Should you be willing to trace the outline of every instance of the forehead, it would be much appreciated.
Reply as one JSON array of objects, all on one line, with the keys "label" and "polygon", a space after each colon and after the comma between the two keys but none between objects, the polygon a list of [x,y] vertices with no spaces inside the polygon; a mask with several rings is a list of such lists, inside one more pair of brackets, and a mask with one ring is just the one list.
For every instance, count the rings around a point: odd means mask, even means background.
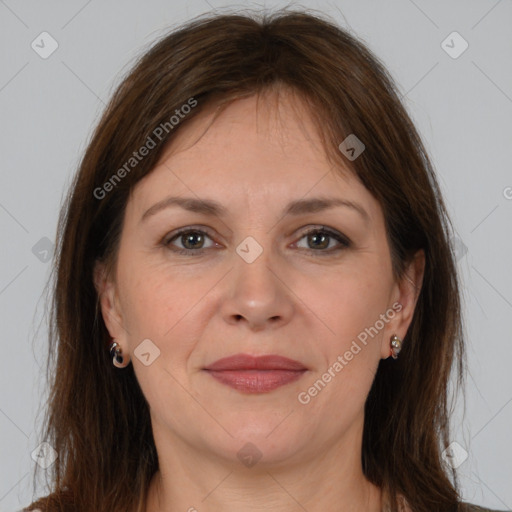
[{"label": "forehead", "polygon": [[[278,93],[267,92],[232,101],[218,110],[215,104],[208,106],[199,115],[188,122],[172,141],[162,156],[161,161],[172,155],[197,159],[214,155],[228,161],[243,159],[247,165],[253,156],[257,157],[260,164],[275,161],[281,162],[285,159],[291,163],[320,164],[323,168],[327,163],[327,157],[320,136],[309,111],[301,98],[294,92],[285,90]],[[265,169],[260,166],[260,172],[264,173]],[[297,170],[304,166],[296,165]]]},{"label": "forehead", "polygon": [[280,94],[278,98],[253,96],[232,102],[215,117],[215,106],[209,107],[182,126],[160,158],[153,171],[136,185],[134,192],[136,210],[144,209],[168,193],[214,197],[223,203],[222,198],[229,197],[230,203],[239,202],[247,208],[267,208],[273,204],[287,203],[291,200],[320,195],[338,196],[347,199],[363,201],[370,216],[378,214],[379,205],[350,169],[341,165],[334,167],[327,157],[321,137],[309,111],[297,96],[290,94]]}]

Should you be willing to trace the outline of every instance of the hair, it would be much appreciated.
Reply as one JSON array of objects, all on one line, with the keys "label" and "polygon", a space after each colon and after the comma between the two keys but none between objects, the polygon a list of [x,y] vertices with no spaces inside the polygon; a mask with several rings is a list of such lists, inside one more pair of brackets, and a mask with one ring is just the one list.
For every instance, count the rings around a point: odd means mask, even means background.
[{"label": "hair", "polygon": [[[449,379],[455,369],[457,389],[463,385],[464,351],[458,278],[451,238],[452,228],[435,174],[423,143],[401,101],[401,94],[385,67],[359,39],[318,13],[288,10],[253,14],[211,14],[197,18],[167,34],[147,50],[120,82],[89,141],[61,213],[58,224],[49,325],[49,354],[46,372],[51,380],[42,438],[52,445],[59,456],[46,474],[52,476],[51,493],[31,504],[26,510],[119,512],[143,510],[149,483],[159,464],[151,427],[149,409],[131,365],[123,369],[114,368],[107,348],[110,338],[102,318],[93,276],[95,262],[104,262],[111,271],[115,265],[126,205],[135,185],[150,172],[173,137],[208,106],[216,105],[219,112],[238,99],[268,93],[292,92],[300,98],[318,127],[327,155],[340,173],[348,167],[377,199],[383,211],[395,279],[403,278],[406,266],[419,249],[425,252],[425,272],[416,307],[399,359],[381,360],[366,402],[361,458],[365,477],[388,494],[391,511],[398,511],[398,497],[403,495],[414,512],[465,510],[459,494],[456,471],[443,462],[442,451],[449,445]],[[357,159],[349,162],[337,147],[349,134],[355,134],[367,147]],[[155,145],[144,158],[132,162],[133,153],[151,140]],[[178,112],[189,113],[172,122]]]}]

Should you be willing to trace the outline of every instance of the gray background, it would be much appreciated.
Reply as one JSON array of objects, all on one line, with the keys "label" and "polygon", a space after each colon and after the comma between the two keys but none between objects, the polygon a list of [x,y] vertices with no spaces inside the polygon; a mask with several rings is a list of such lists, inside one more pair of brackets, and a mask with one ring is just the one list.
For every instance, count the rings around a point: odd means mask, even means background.
[{"label": "gray background", "polygon": [[[387,2],[339,0],[288,4],[318,9],[354,32],[381,58],[397,81],[406,104],[432,156],[459,239],[458,263],[463,283],[469,366],[466,415],[459,399],[453,418],[453,441],[458,443],[454,451],[465,500],[499,509],[512,509],[512,388],[510,319],[512,315],[512,176],[510,158],[512,127],[512,2],[508,0],[453,1],[397,0]],[[1,348],[0,369],[0,511],[12,511],[30,503],[32,496],[32,452],[40,444],[35,427],[41,417],[40,406],[47,395],[41,368],[45,347],[46,326],[40,324],[45,308],[43,289],[50,272],[49,254],[54,240],[58,212],[63,196],[97,118],[122,73],[127,70],[134,57],[169,28],[205,11],[264,6],[256,3],[230,4],[217,0],[173,1],[30,1],[0,0],[0,144],[1,152],[0,227],[2,238],[0,273]],[[37,37],[45,30],[58,42],[58,49],[45,60],[31,48],[32,41],[49,50],[51,40]],[[463,40],[447,36],[456,30],[470,46],[455,59],[444,50],[460,53]],[[285,2],[266,2],[266,7],[285,6]]]}]

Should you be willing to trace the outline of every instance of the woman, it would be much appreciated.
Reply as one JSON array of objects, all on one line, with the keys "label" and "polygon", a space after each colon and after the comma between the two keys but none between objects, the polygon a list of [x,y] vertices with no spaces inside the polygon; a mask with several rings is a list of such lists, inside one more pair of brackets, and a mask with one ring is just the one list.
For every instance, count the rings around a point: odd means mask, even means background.
[{"label": "woman", "polygon": [[384,67],[360,42],[322,17],[296,12],[261,16],[222,15],[196,20],[165,37],[144,55],[120,85],[98,125],[82,161],[60,223],[50,350],[58,357],[44,437],[56,452],[51,494],[33,503],[27,510],[137,512],[177,511],[294,510],[446,512],[483,509],[462,503],[448,453],[447,383],[453,367],[461,384],[464,352],[456,269],[449,242],[450,224],[430,161]]}]

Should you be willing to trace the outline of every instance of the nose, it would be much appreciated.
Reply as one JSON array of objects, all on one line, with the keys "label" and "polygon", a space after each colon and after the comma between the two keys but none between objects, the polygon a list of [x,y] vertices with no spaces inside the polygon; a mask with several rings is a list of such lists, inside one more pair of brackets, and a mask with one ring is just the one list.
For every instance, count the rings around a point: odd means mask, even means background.
[{"label": "nose", "polygon": [[[269,329],[275,329],[286,325],[291,319],[295,309],[294,303],[295,297],[286,280],[291,280],[285,266],[280,263],[279,258],[275,257],[271,250],[264,250],[255,258],[246,258],[242,249],[249,247],[242,243],[234,256],[234,265],[227,279],[228,284],[225,288],[222,303],[222,315],[225,321],[234,325],[245,323],[250,330],[254,332]],[[250,250],[254,250],[253,246]]]}]

